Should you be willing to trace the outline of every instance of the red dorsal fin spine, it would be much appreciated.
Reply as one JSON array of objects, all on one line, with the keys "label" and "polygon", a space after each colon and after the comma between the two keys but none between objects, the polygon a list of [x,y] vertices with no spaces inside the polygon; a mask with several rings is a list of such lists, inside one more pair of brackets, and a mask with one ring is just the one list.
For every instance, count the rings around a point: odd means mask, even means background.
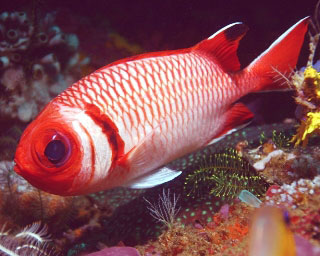
[{"label": "red dorsal fin spine", "polygon": [[242,23],[237,22],[224,27],[207,39],[202,41],[192,48],[192,51],[196,51],[206,55],[207,57],[212,58],[219,63],[222,68],[225,72],[232,72],[240,70],[240,63],[238,59],[237,52],[239,42],[248,30],[247,26]]},{"label": "red dorsal fin spine", "polygon": [[187,53],[191,51],[196,51],[207,56],[207,57],[212,58],[219,63],[225,72],[229,72],[238,71],[240,68],[240,64],[237,55],[237,51],[239,42],[248,30],[247,26],[240,22],[236,22],[224,27],[218,31],[209,38],[202,41],[193,47],[191,48],[182,49],[165,51],[146,53],[122,59],[114,62],[102,68],[109,67],[130,61],[140,60],[141,59],[157,57],[168,56],[175,54],[180,54]]},{"label": "red dorsal fin spine", "polygon": [[255,80],[256,85],[254,88],[255,91],[280,89],[283,82],[282,78],[279,81],[279,76],[289,76],[295,68],[308,26],[309,22],[309,17],[300,20],[283,34],[266,50],[259,56],[246,68],[237,75],[244,75],[245,78],[247,74],[249,74],[259,78]]}]

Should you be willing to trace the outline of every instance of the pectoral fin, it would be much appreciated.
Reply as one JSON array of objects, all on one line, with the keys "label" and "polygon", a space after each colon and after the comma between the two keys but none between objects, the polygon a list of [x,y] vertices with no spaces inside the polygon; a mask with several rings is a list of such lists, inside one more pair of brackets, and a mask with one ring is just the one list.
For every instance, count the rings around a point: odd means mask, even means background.
[{"label": "pectoral fin", "polygon": [[181,174],[183,172],[173,170],[167,167],[163,167],[153,172],[143,176],[137,178],[124,186],[129,187],[135,189],[142,189],[151,188],[155,186],[159,185],[172,180]]}]

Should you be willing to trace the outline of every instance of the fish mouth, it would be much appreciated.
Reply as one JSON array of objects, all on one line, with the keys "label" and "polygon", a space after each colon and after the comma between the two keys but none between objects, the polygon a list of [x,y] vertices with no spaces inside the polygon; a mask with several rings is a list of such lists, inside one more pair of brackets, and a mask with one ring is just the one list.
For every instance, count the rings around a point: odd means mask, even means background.
[{"label": "fish mouth", "polygon": [[14,159],[13,163],[14,162],[13,170],[17,173],[17,174],[25,179],[26,179],[26,175],[24,174],[28,173],[26,169],[22,167],[24,166],[20,163],[19,162],[17,159]]},{"label": "fish mouth", "polygon": [[20,174],[21,172],[21,168],[19,164],[15,158],[14,163],[13,169],[16,173]]},{"label": "fish mouth", "polygon": [[13,169],[17,174],[23,177],[22,173],[23,175],[23,171],[24,173],[22,166],[21,168],[21,164],[19,164],[17,160],[14,160],[14,164]]},{"label": "fish mouth", "polygon": [[30,172],[28,169],[24,168],[22,164],[20,164],[15,158],[14,163],[13,170],[20,176],[33,186],[37,188],[43,189],[39,187],[38,181],[36,179]]}]

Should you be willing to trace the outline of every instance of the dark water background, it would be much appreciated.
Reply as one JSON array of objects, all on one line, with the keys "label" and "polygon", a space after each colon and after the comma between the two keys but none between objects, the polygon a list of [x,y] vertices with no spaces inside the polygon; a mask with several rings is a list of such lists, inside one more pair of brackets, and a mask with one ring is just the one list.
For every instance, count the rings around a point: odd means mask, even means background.
[{"label": "dark water background", "polygon": [[[91,57],[91,66],[96,69],[118,59],[120,56],[109,53],[108,59],[103,53],[108,32],[114,31],[127,39],[130,43],[140,45],[143,52],[178,49],[191,46],[208,37],[224,26],[234,22],[242,21],[249,26],[248,34],[241,40],[238,55],[243,68],[263,51],[279,36],[287,29],[303,17],[314,14],[317,0],[271,0],[267,1],[231,0],[159,0],[77,0],[56,1],[50,0],[2,0],[0,6],[0,13],[4,11],[26,11],[42,16],[47,13],[56,12],[56,23],[67,33],[74,33],[78,36],[80,43],[80,49]],[[254,100],[258,97],[256,119],[257,123],[268,123],[281,121],[286,117],[294,117],[295,104],[292,98],[293,94],[275,94],[253,96]],[[298,65],[300,67],[306,64],[308,53],[307,43],[305,43]],[[281,111],[273,108],[282,104]],[[273,105],[266,104],[272,101]]]},{"label": "dark water background", "polygon": [[[0,11],[24,11],[35,7],[43,13],[57,11],[61,14],[59,22],[64,24],[64,29],[68,28],[69,32],[76,33],[80,38],[80,42],[90,41],[91,46],[95,44],[84,31],[89,27],[110,29],[115,29],[129,40],[145,45],[145,41],[149,41],[146,51],[151,51],[189,47],[212,34],[222,27],[231,23],[241,21],[248,25],[250,29],[247,35],[242,40],[239,51],[239,55],[242,64],[246,65],[261,52],[283,32],[301,18],[313,14],[317,0],[298,0],[294,1],[286,0],[253,1],[243,0],[208,0],[204,1],[184,0],[164,0],[160,1],[144,0],[99,0],[68,0],[64,1],[42,0],[35,1],[27,0],[14,0],[10,1],[1,1]],[[160,32],[161,41],[155,38]]]}]

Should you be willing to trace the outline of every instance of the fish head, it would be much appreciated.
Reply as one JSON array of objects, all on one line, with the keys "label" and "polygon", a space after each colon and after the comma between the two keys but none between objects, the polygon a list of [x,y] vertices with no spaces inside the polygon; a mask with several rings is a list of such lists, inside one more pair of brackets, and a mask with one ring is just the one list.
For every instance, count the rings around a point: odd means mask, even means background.
[{"label": "fish head", "polygon": [[289,227],[289,218],[288,213],[286,210],[273,206],[266,206],[258,209],[254,214],[250,232],[249,245],[249,256],[292,256],[296,255],[296,248],[293,233]]},{"label": "fish head", "polygon": [[[79,195],[94,192],[95,188],[100,189],[100,185],[96,181],[101,179],[102,169],[107,170],[111,169],[112,159],[112,150],[108,142],[99,137],[99,132],[94,124],[82,109],[60,106],[53,102],[48,105],[30,125],[25,130],[21,138],[15,154],[15,172],[22,176],[32,185],[40,189],[53,194],[62,195]],[[103,147],[103,158],[101,155]],[[100,156],[100,161],[96,158]]]}]

